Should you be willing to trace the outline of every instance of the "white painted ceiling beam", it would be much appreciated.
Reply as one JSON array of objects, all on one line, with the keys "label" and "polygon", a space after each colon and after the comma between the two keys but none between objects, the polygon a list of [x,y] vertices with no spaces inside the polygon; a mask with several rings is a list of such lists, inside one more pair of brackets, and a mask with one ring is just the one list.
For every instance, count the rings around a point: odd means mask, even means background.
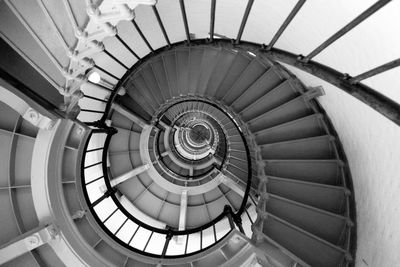
[{"label": "white painted ceiling beam", "polygon": [[[184,230],[186,229],[187,211],[188,193],[187,190],[183,190],[181,194],[180,208],[179,225],[179,230]],[[183,242],[184,240],[184,236],[178,236],[177,239],[177,243],[179,244]]]},{"label": "white painted ceiling beam", "polygon": [[150,165],[150,163],[147,163],[147,164],[140,166],[126,173],[115,178],[110,181],[112,187],[116,186],[117,185],[142,173],[149,169]]},{"label": "white painted ceiling beam", "polygon": [[7,262],[12,260],[47,243],[53,238],[55,232],[53,226],[41,226],[32,230],[21,235],[7,243],[0,248],[0,266]]},{"label": "white painted ceiling beam", "polygon": [[[114,187],[121,183],[126,181],[144,172],[150,168],[150,164],[152,163],[147,163],[123,174],[115,178],[110,181],[111,187]],[[104,193],[107,191],[107,187],[104,185],[103,184],[100,188],[100,191]]]}]

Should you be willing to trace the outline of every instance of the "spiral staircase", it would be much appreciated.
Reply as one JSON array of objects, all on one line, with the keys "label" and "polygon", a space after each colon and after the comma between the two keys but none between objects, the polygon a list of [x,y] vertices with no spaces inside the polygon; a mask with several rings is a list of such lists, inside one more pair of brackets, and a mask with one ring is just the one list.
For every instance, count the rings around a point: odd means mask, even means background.
[{"label": "spiral staircase", "polygon": [[[229,9],[229,1],[206,1],[209,12],[209,32],[203,33],[195,22],[198,16],[193,10],[206,8],[202,1],[95,1],[77,2],[64,0],[61,8],[51,1],[38,0],[35,4],[9,0],[0,3],[2,17],[1,36],[14,58],[27,62],[34,71],[40,73],[52,90],[44,94],[11,68],[1,70],[0,118],[2,177],[0,191],[1,202],[0,263],[6,266],[302,266],[355,266],[356,248],[356,220],[354,190],[349,164],[338,136],[328,115],[318,101],[326,95],[322,86],[307,87],[288,68],[294,66],[326,80],[357,98],[398,124],[399,120],[398,104],[359,82],[363,79],[400,65],[397,60],[358,76],[350,77],[311,60],[313,56],[391,1],[378,1],[330,39],[307,56],[298,56],[273,47],[286,28],[306,2],[301,0],[296,3],[268,46],[241,40],[255,0],[240,1],[242,15],[235,40],[222,31],[215,34],[216,12]],[[26,42],[20,42],[16,29],[25,28]]]}]

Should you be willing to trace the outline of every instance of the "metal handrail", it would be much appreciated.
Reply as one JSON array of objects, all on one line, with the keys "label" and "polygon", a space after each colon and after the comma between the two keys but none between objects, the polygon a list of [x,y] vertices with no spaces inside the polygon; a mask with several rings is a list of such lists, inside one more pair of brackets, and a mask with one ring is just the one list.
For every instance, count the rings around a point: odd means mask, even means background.
[{"label": "metal handrail", "polygon": [[[235,214],[230,206],[225,206],[223,212],[211,221],[201,226],[195,228],[183,230],[177,230],[167,226],[166,229],[162,229],[151,226],[137,219],[125,209],[119,201],[116,195],[117,189],[111,186],[110,180],[108,176],[107,165],[106,161],[108,148],[112,137],[117,131],[117,130],[111,127],[106,127],[104,128],[92,129],[86,142],[84,145],[84,151],[81,163],[81,174],[82,184],[85,185],[83,189],[84,196],[92,215],[103,231],[107,233],[114,240],[125,247],[129,249],[145,255],[153,257],[168,258],[184,257],[199,253],[213,246],[219,242],[234,229],[238,228],[243,234],[244,232],[241,224],[241,220],[236,219]],[[153,254],[139,249],[129,246],[130,242],[126,243],[118,239],[104,224],[118,209],[129,219],[138,225],[152,232],[147,242],[151,239],[153,233],[158,233],[167,235],[166,236],[162,254]],[[216,235],[214,239],[216,241],[208,246],[200,249],[200,250],[189,253],[185,253],[181,255],[165,255],[168,247],[169,242],[173,236],[180,236],[194,234],[213,227],[215,236],[215,225],[224,218],[228,218],[230,229],[225,235],[217,240]],[[85,162],[88,145],[94,133],[103,133],[107,134],[102,150],[102,162],[85,166]],[[100,179],[104,179],[107,191],[100,197],[93,202],[90,201],[86,186]],[[94,209],[96,205],[97,205],[106,198],[111,198],[117,207],[105,220],[101,220]],[[102,163],[103,175],[85,184],[85,171],[83,170]],[[100,151],[100,149],[95,149],[96,151]],[[188,242],[188,238],[186,238],[186,242]]]}]

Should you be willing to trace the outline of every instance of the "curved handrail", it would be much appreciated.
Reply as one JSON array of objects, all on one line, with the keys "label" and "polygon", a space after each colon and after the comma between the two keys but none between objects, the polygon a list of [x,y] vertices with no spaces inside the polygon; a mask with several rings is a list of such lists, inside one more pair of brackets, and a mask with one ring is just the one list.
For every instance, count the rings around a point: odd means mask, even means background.
[{"label": "curved handrail", "polygon": [[[201,226],[195,228],[183,230],[177,230],[167,226],[167,229],[162,229],[151,226],[141,221],[128,212],[124,206],[120,202],[116,195],[117,189],[111,186],[110,180],[108,174],[107,159],[109,146],[112,136],[118,131],[111,127],[103,127],[105,128],[92,129],[84,146],[84,154],[82,155],[81,166],[81,174],[82,184],[85,185],[85,169],[97,165],[101,164],[103,175],[98,179],[103,179],[106,187],[106,193],[98,199],[92,202],[90,201],[86,186],[84,186],[83,191],[84,196],[92,215],[101,228],[116,242],[129,249],[148,256],[165,258],[172,257],[184,257],[199,253],[215,245],[233,230],[237,227],[243,232],[240,218],[237,219],[238,213],[233,213],[231,206],[225,206],[224,210],[215,218],[211,221]],[[139,226],[153,233],[165,234],[166,238],[162,254],[153,254],[133,247],[118,238],[105,226],[103,221],[98,216],[94,208],[97,205],[107,198],[111,198],[119,210],[130,220]],[[170,239],[174,236],[188,236],[191,234],[195,234],[207,229],[213,226],[215,238],[215,242],[208,246],[196,251],[189,253],[185,253],[181,255],[165,255]],[[106,134],[104,145],[101,151],[96,149],[96,152],[102,153],[102,162],[85,166],[86,152],[93,133],[102,133]],[[225,218],[229,220],[230,230],[223,236],[217,239],[215,233],[215,225]],[[148,241],[151,239],[151,235]]]}]

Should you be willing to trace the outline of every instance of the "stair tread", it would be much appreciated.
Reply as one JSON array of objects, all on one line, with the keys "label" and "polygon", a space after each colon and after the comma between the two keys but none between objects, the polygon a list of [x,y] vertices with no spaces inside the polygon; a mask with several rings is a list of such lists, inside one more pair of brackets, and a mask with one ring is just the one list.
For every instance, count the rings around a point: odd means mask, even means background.
[{"label": "stair tread", "polygon": [[217,99],[221,99],[232,86],[241,74],[247,67],[250,63],[251,61],[252,60],[240,53],[238,53],[235,58],[231,65],[229,67],[224,78],[220,84],[214,96]]},{"label": "stair tread", "polygon": [[299,139],[285,141],[273,143],[262,145],[260,145],[261,150],[261,154],[264,159],[330,159],[335,158],[334,146],[332,142],[335,138],[329,135],[322,135],[324,136],[311,137]]},{"label": "stair tread", "polygon": [[178,80],[176,71],[177,67],[176,64],[175,51],[176,50],[169,52],[163,54],[162,56],[164,64],[164,67],[168,81],[169,87],[171,91],[171,95],[172,97],[177,96],[179,95],[178,90],[178,84],[177,86]]},{"label": "stair tread", "polygon": [[235,82],[223,97],[222,99],[227,105],[231,105],[231,103],[245,91],[261,77],[267,70],[263,64],[256,58],[253,58],[249,65],[246,67]]},{"label": "stair tread", "polygon": [[264,225],[263,233],[279,244],[284,247],[307,263],[313,266],[339,266],[345,256],[346,252],[345,250],[313,235],[273,215],[269,215],[269,218]]},{"label": "stair tread", "polygon": [[189,72],[189,78],[188,93],[190,94],[194,94],[198,92],[198,82],[202,72],[203,58],[204,58],[205,50],[204,48],[196,47],[192,47],[189,51],[189,66],[188,64]]},{"label": "stair tread", "polygon": [[321,125],[322,114],[317,113],[281,124],[259,131],[254,133],[256,140],[258,144],[265,144],[290,140],[311,137],[327,134]]},{"label": "stair tread", "polygon": [[242,111],[244,109],[249,106],[248,103],[252,103],[256,101],[279,85],[284,79],[280,74],[274,70],[276,69],[272,66],[262,75],[248,88],[232,103],[232,107],[238,112]]},{"label": "stair tread", "polygon": [[254,132],[274,126],[306,116],[311,114],[312,111],[307,104],[303,96],[298,97],[293,99],[253,119],[248,122],[249,128]]},{"label": "stair tread", "polygon": [[177,80],[178,94],[181,95],[181,94],[185,95],[188,93],[189,75],[189,68],[188,70],[189,62],[189,48],[181,48],[175,50],[176,62],[176,70]]},{"label": "stair tread", "polygon": [[282,160],[263,160],[266,164],[265,172],[269,175],[275,176],[302,180],[326,184],[337,185],[341,184],[341,179],[339,179],[341,175],[340,170],[339,170],[343,163],[339,160],[332,159],[316,160],[317,159],[307,160],[302,159],[294,160],[289,160],[286,159]]},{"label": "stair tread", "polygon": [[268,177],[268,181],[267,192],[284,198],[288,199],[324,210],[330,212],[337,214],[343,214],[345,206],[347,189],[343,187],[325,185],[323,184],[312,183],[295,180],[272,177]]},{"label": "stair tread", "polygon": [[208,90],[210,89],[209,83],[215,73],[215,72],[222,71],[216,67],[218,66],[220,60],[224,60],[225,58],[221,57],[222,53],[220,49],[210,49],[202,48],[204,49],[203,56],[201,63],[201,71],[199,75],[196,93],[200,95],[206,95]]}]

